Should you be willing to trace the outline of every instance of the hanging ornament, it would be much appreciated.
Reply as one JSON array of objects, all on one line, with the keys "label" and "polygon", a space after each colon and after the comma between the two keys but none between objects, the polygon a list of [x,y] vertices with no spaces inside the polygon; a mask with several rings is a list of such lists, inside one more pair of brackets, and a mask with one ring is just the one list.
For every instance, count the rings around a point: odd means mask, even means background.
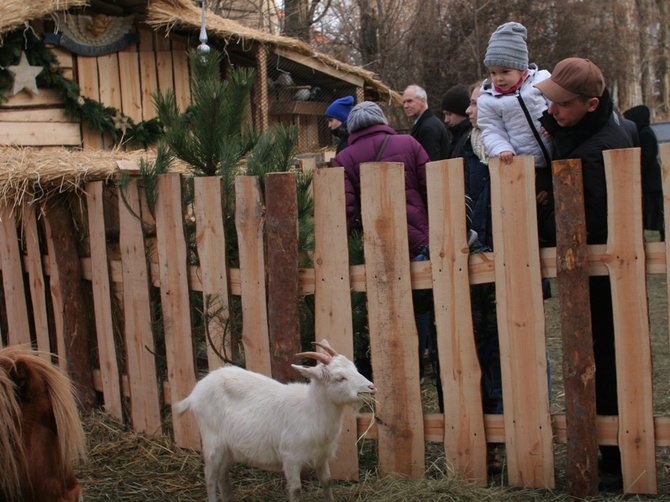
[{"label": "hanging ornament", "polygon": [[206,27],[205,15],[206,7],[206,2],[203,0],[202,2],[201,27],[199,39],[201,43],[197,48],[197,50],[200,55],[203,62],[204,63],[211,50],[211,49],[207,44],[208,36],[207,38]]},{"label": "hanging ornament", "polygon": [[44,68],[41,66],[31,66],[28,61],[25,52],[22,52],[19,64],[15,66],[9,66],[6,68],[14,77],[14,81],[10,93],[13,97],[24,89],[34,95],[38,95],[39,91],[37,87],[36,80],[37,76],[41,73]]}]

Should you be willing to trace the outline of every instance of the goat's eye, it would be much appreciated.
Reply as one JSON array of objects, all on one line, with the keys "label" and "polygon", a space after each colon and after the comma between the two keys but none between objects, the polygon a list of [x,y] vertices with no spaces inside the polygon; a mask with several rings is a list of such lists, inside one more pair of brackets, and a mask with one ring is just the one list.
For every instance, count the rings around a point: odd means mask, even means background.
[{"label": "goat's eye", "polygon": [[347,380],[346,376],[338,376],[336,380],[338,381],[336,382],[342,382]]}]

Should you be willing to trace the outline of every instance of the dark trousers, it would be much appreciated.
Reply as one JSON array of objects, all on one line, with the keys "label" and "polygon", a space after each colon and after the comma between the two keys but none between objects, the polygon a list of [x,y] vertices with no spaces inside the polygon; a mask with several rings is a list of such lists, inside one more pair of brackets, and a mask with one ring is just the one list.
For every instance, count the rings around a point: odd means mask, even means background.
[{"label": "dark trousers", "polygon": [[[596,395],[596,410],[599,415],[618,415],[616,366],[614,336],[614,329],[611,286],[608,276],[593,276],[589,278],[590,290],[590,307],[592,319],[593,346],[596,371],[595,379]],[[621,474],[621,456],[618,446],[600,446],[601,459],[599,470],[617,474]]]}]

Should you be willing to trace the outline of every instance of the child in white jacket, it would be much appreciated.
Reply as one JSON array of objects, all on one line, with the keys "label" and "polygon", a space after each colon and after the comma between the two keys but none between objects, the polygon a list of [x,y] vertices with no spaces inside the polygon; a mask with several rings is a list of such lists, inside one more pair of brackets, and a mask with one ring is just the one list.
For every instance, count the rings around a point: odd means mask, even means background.
[{"label": "child in white jacket", "polygon": [[[538,70],[537,65],[528,63],[528,52],[526,44],[527,30],[523,25],[515,22],[508,22],[498,27],[490,38],[484,62],[490,72],[490,78],[484,81],[478,101],[478,116],[477,123],[482,132],[482,139],[487,152],[492,157],[499,157],[502,163],[510,164],[514,155],[534,155],[536,170],[550,167],[550,152],[549,139],[540,133],[541,126],[539,121],[544,111],[548,109],[550,103],[534,85],[551,76],[547,70]],[[550,176],[548,170],[542,174]]]}]

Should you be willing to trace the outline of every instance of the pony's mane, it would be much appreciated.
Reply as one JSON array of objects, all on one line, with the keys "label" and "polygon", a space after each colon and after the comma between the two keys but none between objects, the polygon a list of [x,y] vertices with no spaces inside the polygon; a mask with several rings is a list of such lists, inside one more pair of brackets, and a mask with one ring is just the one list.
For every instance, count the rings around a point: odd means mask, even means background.
[{"label": "pony's mane", "polygon": [[74,389],[70,380],[58,367],[52,364],[45,358],[40,357],[40,353],[23,346],[10,346],[0,349],[0,485],[6,488],[18,485],[18,470],[17,453],[22,459],[24,454],[22,444],[20,426],[21,410],[15,394],[15,385],[8,373],[16,364],[20,362],[44,379],[55,420],[62,463],[65,464],[71,460],[86,459],[85,436],[74,396]]},{"label": "pony's mane", "polygon": [[24,454],[23,443],[20,439],[21,434],[19,426],[19,419],[21,412],[15,397],[14,383],[8,376],[1,365],[0,368],[0,488],[0,495],[5,494],[10,501],[18,499],[20,490],[19,481],[18,458],[23,458]]}]

